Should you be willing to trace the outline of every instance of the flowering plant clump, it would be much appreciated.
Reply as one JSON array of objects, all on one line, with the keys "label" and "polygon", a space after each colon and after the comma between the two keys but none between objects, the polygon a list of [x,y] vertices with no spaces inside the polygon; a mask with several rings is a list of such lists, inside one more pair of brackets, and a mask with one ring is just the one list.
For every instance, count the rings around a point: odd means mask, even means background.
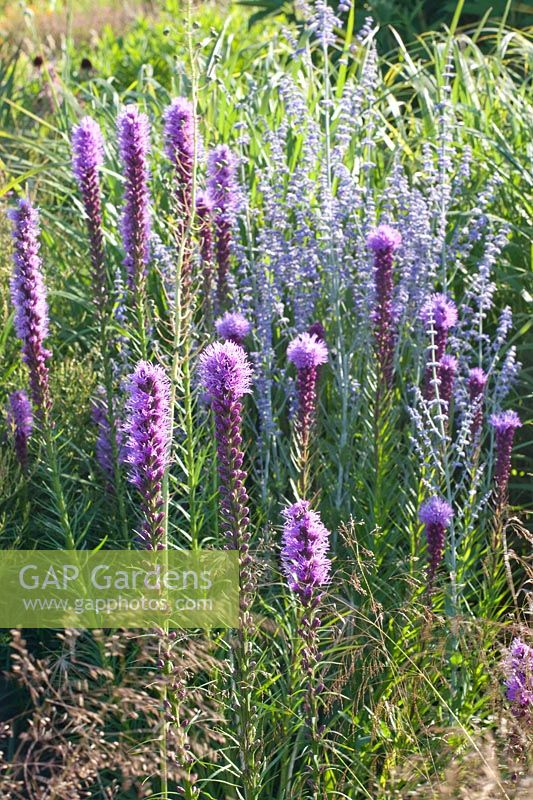
[{"label": "flowering plant clump", "polygon": [[[97,68],[7,62],[2,88],[17,86],[16,101],[5,104],[1,167],[13,233],[10,290],[0,337],[4,450],[0,455],[0,526],[4,548],[99,551],[137,548],[158,551],[224,552],[216,557],[232,566],[231,586],[211,601],[210,574],[188,572],[183,582],[205,594],[185,599],[206,617],[205,629],[178,630],[164,613],[125,647],[125,631],[70,633],[61,646],[32,633],[30,649],[50,645],[50,678],[16,659],[9,677],[25,691],[11,691],[0,733],[0,796],[24,800],[42,789],[58,800],[127,796],[276,800],[427,796],[451,770],[442,740],[454,733],[494,727],[494,695],[488,688],[501,641],[520,629],[504,660],[500,699],[511,711],[512,769],[502,771],[500,793],[514,795],[526,770],[532,711],[532,651],[526,633],[531,572],[528,497],[531,415],[527,402],[530,275],[521,262],[527,209],[518,188],[529,121],[519,121],[527,103],[526,58],[511,70],[501,57],[502,41],[515,60],[525,47],[523,35],[500,26],[472,34],[468,20],[381,57],[378,45],[389,33],[369,18],[354,32],[361,10],[351,3],[297,2],[280,29],[277,17],[244,31],[239,14],[229,16],[220,31],[216,15],[189,4],[183,21],[136,25],[113,51],[113,76],[98,43]],[[83,678],[67,687],[76,710],[57,747],[45,748],[64,724],[62,708],[43,705],[30,722],[21,703],[25,696],[42,697],[68,673]],[[83,673],[114,686],[116,713],[92,751],[94,707],[84,703]],[[216,605],[231,610],[232,630],[221,629]],[[134,746],[132,765],[111,756]],[[22,73],[34,69],[28,88],[16,85]],[[502,89],[493,103],[495,75]]]}]

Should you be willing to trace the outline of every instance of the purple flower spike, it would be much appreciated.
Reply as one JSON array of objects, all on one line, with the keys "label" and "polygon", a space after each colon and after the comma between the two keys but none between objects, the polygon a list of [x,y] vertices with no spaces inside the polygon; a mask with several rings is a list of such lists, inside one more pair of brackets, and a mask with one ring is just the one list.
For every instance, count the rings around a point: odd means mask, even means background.
[{"label": "purple flower spike", "polygon": [[516,412],[510,410],[491,415],[490,422],[495,430],[496,442],[496,462],[494,476],[496,487],[496,500],[499,507],[503,507],[507,503],[508,485],[511,468],[511,455],[515,431],[519,428],[522,424]]},{"label": "purple flower spike", "polygon": [[429,561],[427,575],[427,590],[430,595],[433,590],[436,572],[444,554],[446,535],[446,531],[453,519],[453,510],[447,502],[438,496],[433,496],[423,503],[419,511],[419,519],[425,526],[425,530],[428,546]]},{"label": "purple flower spike", "polygon": [[318,513],[311,510],[309,502],[301,500],[291,506],[282,513],[285,519],[282,541],[282,567],[290,589],[298,596],[304,605],[319,602],[320,596],[317,591],[328,582],[331,564],[328,554],[330,533],[323,524]]},{"label": "purple flower spike", "polygon": [[249,535],[248,531],[249,521],[248,495],[245,487],[246,473],[242,468],[244,457],[242,446],[242,407],[241,398],[251,390],[252,369],[245,351],[238,345],[231,341],[209,345],[200,357],[200,379],[209,397],[215,420],[222,528],[230,547],[240,550],[242,559],[247,557]]},{"label": "purple flower spike", "polygon": [[33,429],[33,418],[31,405],[27,395],[24,391],[20,390],[14,392],[9,395],[8,417],[8,425],[12,432],[15,450],[17,457],[22,468],[26,470],[28,462],[28,442],[31,436]]},{"label": "purple flower spike", "polygon": [[213,274],[213,204],[208,192],[202,192],[197,195],[196,202],[196,215],[197,219],[199,247],[202,270],[204,303],[207,315],[210,311]]},{"label": "purple flower spike", "polygon": [[[113,491],[114,469],[113,447],[112,440],[112,428],[106,394],[104,387],[98,387],[98,392],[92,404],[91,412],[91,416],[97,430],[97,436],[95,450],[97,461],[108,481],[107,488]],[[122,438],[120,429],[117,427],[115,434],[118,452],[120,453],[122,449]]]},{"label": "purple flower spike", "polygon": [[433,327],[435,332],[435,361],[440,361],[445,352],[449,330],[455,326],[458,318],[457,309],[454,302],[445,295],[441,293],[436,293],[430,297],[428,301],[423,308],[421,314],[423,321],[428,328]]},{"label": "purple flower spike", "polygon": [[227,299],[227,284],[230,262],[231,239],[239,197],[237,179],[237,160],[235,156],[227,145],[221,144],[213,149],[208,156],[208,189],[214,208],[214,218],[216,245],[216,255],[218,272],[217,293],[218,306],[223,306]]},{"label": "purple flower spike", "polygon": [[470,370],[467,383],[468,387],[470,401],[474,412],[471,427],[471,433],[473,440],[481,428],[483,417],[483,398],[488,377],[482,368],[474,368]]},{"label": "purple flower spike", "polygon": [[51,407],[47,362],[52,353],[43,345],[48,333],[48,311],[45,288],[42,273],[42,265],[39,253],[39,222],[38,213],[27,200],[21,199],[18,208],[10,212],[10,217],[14,224],[13,234],[14,244],[14,270],[10,285],[12,301],[15,311],[15,330],[22,343],[23,358],[29,369],[31,397],[39,419],[44,419]]},{"label": "purple flower spike", "polygon": [[393,307],[393,257],[395,252],[401,244],[402,239],[400,233],[388,225],[383,224],[379,226],[368,235],[367,246],[374,254],[375,305],[373,316],[375,330],[376,350],[380,373],[387,387],[391,387],[393,375],[393,361],[395,338],[395,331]]},{"label": "purple flower spike", "polygon": [[511,705],[511,710],[514,716],[530,724],[533,720],[533,648],[527,645],[517,637],[511,644],[503,664],[505,678],[506,696]]},{"label": "purple flower spike", "polygon": [[251,324],[243,315],[238,312],[227,312],[215,322],[216,331],[220,338],[228,341],[232,341],[236,344],[242,346],[244,341],[251,331]]},{"label": "purple flower spike", "polygon": [[200,255],[203,263],[206,267],[212,264],[213,258],[212,220],[213,212],[213,202],[207,192],[200,192],[196,199],[196,211],[198,223],[198,231]]},{"label": "purple flower spike", "polygon": [[440,379],[438,365],[445,354],[449,330],[456,324],[458,316],[455,304],[443,294],[437,293],[431,296],[422,309],[421,317],[428,330],[433,330],[434,338],[428,353],[428,361],[425,372],[424,383],[424,395],[426,399],[432,399],[434,395],[433,366],[437,362],[437,379]]},{"label": "purple flower spike", "polygon": [[317,321],[310,325],[307,331],[310,335],[314,335],[318,340],[325,342],[326,340],[326,336],[324,327],[321,322]]},{"label": "purple flower spike", "polygon": [[170,383],[163,369],[148,362],[140,361],[129,380],[128,420],[126,428],[128,433],[127,450],[127,461],[130,465],[130,481],[140,491],[143,517],[139,540],[148,549],[163,549],[164,519],[162,485],[164,475],[169,463],[170,447]]},{"label": "purple flower spike", "polygon": [[106,287],[104,245],[102,226],[101,198],[99,173],[103,162],[104,152],[104,144],[102,134],[99,126],[93,119],[87,116],[82,119],[72,132],[72,155],[73,171],[78,184],[86,216],[87,228],[89,236],[90,252],[94,283],[95,301],[98,309],[102,311],[106,298]]},{"label": "purple flower spike", "polygon": [[457,367],[457,359],[450,355],[444,354],[439,363],[437,370],[440,384],[439,387],[439,398],[447,404],[448,410],[452,398]]},{"label": "purple flower spike", "polygon": [[314,421],[316,410],[316,391],[318,372],[319,367],[328,361],[328,350],[324,341],[308,333],[301,333],[289,345],[287,351],[287,359],[295,364],[298,371],[297,384],[299,420],[299,432],[301,437],[302,449],[305,453],[308,445],[310,434]]},{"label": "purple flower spike", "polygon": [[167,156],[174,166],[177,183],[174,194],[177,205],[177,221],[181,231],[185,228],[187,220],[191,212],[191,205],[193,182],[193,173],[195,150],[198,146],[194,107],[188,99],[183,97],[177,97],[166,110],[164,116],[165,125],[164,129],[165,149]]},{"label": "purple flower spike", "polygon": [[124,204],[122,218],[122,233],[125,256],[124,263],[127,270],[130,290],[143,291],[144,278],[150,252],[151,215],[150,204],[148,155],[150,150],[150,125],[147,115],[139,111],[137,107],[132,105],[125,108],[118,118],[117,125],[120,154],[124,170],[125,183],[124,194]]}]

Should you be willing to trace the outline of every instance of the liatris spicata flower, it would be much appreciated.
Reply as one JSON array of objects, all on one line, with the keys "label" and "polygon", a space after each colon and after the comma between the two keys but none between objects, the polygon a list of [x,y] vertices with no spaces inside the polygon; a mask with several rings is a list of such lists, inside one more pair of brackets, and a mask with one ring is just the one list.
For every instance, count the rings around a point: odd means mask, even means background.
[{"label": "liatris spicata flower", "polygon": [[129,386],[128,419],[126,428],[128,435],[127,446],[127,461],[131,466],[130,481],[140,491],[143,522],[139,535],[140,542],[148,549],[163,549],[164,520],[162,486],[164,475],[169,463],[170,443],[170,383],[163,369],[148,362],[140,361],[130,379]]},{"label": "liatris spicata flower", "polygon": [[200,192],[196,199],[196,212],[198,227],[198,233],[199,247],[202,269],[202,289],[206,316],[210,317],[211,294],[212,290],[213,248],[213,204],[208,192]]},{"label": "liatris spicata flower", "polygon": [[511,705],[511,709],[514,716],[530,722],[533,720],[533,648],[527,645],[518,638],[511,643],[503,664],[505,675],[506,696]]},{"label": "liatris spicata flower", "polygon": [[456,372],[457,370],[457,359],[450,355],[444,354],[440,360],[438,366],[437,371],[439,382],[439,398],[446,403],[448,408],[452,398]]},{"label": "liatris spicata flower", "polygon": [[436,365],[437,379],[439,378],[438,371],[438,365],[445,353],[449,330],[457,323],[457,310],[455,304],[445,294],[437,293],[430,297],[422,309],[421,316],[428,330],[433,331],[433,340],[429,352],[429,360],[426,368],[424,382],[424,396],[430,400],[434,395],[433,366]]},{"label": "liatris spicata flower", "polygon": [[283,570],[290,588],[299,598],[304,605],[315,603],[320,596],[319,590],[328,580],[331,563],[327,555],[329,548],[329,532],[323,524],[318,513],[311,510],[309,502],[301,500],[291,506],[283,512],[285,523],[283,533],[281,558]]},{"label": "liatris spicata flower", "polygon": [[[301,655],[302,659],[302,667],[306,675],[306,687],[305,708],[307,724],[313,743],[317,743],[320,733],[318,725],[318,707],[317,703],[321,687],[316,685],[315,673],[319,658],[318,635],[320,620],[315,612],[322,598],[321,590],[329,579],[331,564],[328,554],[329,546],[329,532],[323,524],[318,513],[311,510],[308,501],[300,500],[284,511],[285,522],[283,531],[281,557],[283,570],[290,589],[297,596],[303,607],[298,630],[303,646]],[[313,781],[317,778],[315,773]]]},{"label": "liatris spicata flower", "polygon": [[10,216],[14,224],[13,236],[14,242],[14,270],[10,285],[12,300],[15,310],[15,330],[22,343],[23,358],[29,369],[31,398],[40,420],[46,416],[51,406],[47,362],[52,353],[43,345],[48,333],[48,311],[45,288],[41,270],[42,266],[39,254],[39,222],[38,213],[27,200],[21,198],[17,209],[11,211]]},{"label": "liatris spicata flower", "polygon": [[232,341],[236,344],[242,346],[244,341],[251,331],[251,326],[249,322],[243,315],[238,312],[226,312],[222,317],[215,321],[215,325],[218,336],[227,341]]},{"label": "liatris spicata flower", "polygon": [[89,237],[91,262],[93,275],[95,299],[97,308],[102,311],[106,297],[106,285],[103,235],[99,172],[103,162],[104,152],[104,144],[100,127],[91,117],[84,117],[72,131],[72,152],[73,170],[80,191],[85,212]]},{"label": "liatris spicata flower", "polygon": [[172,101],[171,105],[166,109],[164,116],[165,123],[164,132],[166,154],[173,165],[176,173],[176,186],[174,190],[174,196],[177,206],[176,210],[178,230],[182,234],[192,210],[193,168],[194,168],[195,150],[198,146],[194,107],[191,102],[183,97],[178,97]]},{"label": "liatris spicata flower", "polygon": [[127,107],[118,117],[117,126],[120,153],[125,176],[124,205],[122,219],[122,231],[123,243],[126,256],[124,262],[127,270],[130,289],[143,290],[146,266],[149,258],[150,246],[150,204],[148,155],[150,148],[150,127],[147,115],[139,111],[137,107],[132,105]]},{"label": "liatris spicata flower", "polygon": [[501,507],[507,502],[508,483],[511,469],[511,454],[515,432],[522,424],[516,412],[509,410],[500,413],[494,414],[490,417],[490,422],[495,431],[496,441],[496,462],[494,476],[496,487],[496,498],[498,506]]},{"label": "liatris spicata flower", "polygon": [[228,542],[232,549],[238,549],[246,555],[248,548],[248,532],[249,518],[248,497],[244,482],[247,474],[242,470],[244,456],[242,449],[242,406],[241,399],[251,389],[252,369],[245,351],[238,345],[231,341],[217,342],[208,346],[200,358],[200,377],[209,397],[215,420],[215,432],[217,443],[217,449],[221,504],[222,528]]},{"label": "liatris spicata flower", "polygon": [[328,351],[325,342],[313,334],[301,333],[289,345],[287,351],[287,357],[296,367],[298,371],[297,384],[299,423],[299,432],[301,439],[302,449],[306,451],[309,441],[310,432],[314,421],[316,409],[316,391],[318,368],[328,361]]},{"label": "liatris spicata flower", "polygon": [[324,327],[321,322],[317,321],[310,325],[307,331],[310,335],[314,335],[320,340],[325,342],[326,340]]},{"label": "liatris spicata flower", "polygon": [[33,418],[31,404],[26,393],[22,389],[9,394],[8,419],[8,425],[12,433],[16,455],[23,469],[26,469],[28,461],[28,442],[31,436],[33,428]]},{"label": "liatris spicata flower", "polygon": [[228,288],[227,283],[230,264],[231,238],[238,201],[238,189],[236,176],[237,160],[235,156],[227,145],[222,144],[215,147],[208,155],[208,187],[210,196],[213,202],[217,268],[217,300],[220,307],[226,302]]},{"label": "liatris spicata flower", "polygon": [[387,386],[391,385],[393,373],[393,359],[395,339],[395,332],[393,308],[393,257],[395,252],[401,244],[401,234],[389,225],[384,224],[379,226],[369,234],[366,244],[374,252],[375,307],[373,313],[376,343],[376,351],[380,372]]},{"label": "liatris spicata flower", "polygon": [[469,398],[473,408],[473,416],[470,431],[474,439],[481,427],[483,416],[483,397],[488,378],[485,372],[480,368],[474,368],[470,370],[467,383],[469,394]]},{"label": "liatris spicata flower", "polygon": [[445,295],[441,293],[436,293],[430,297],[428,301],[422,309],[422,319],[428,328],[433,327],[435,334],[435,360],[439,361],[445,353],[449,330],[454,327],[458,320],[457,309],[454,302]]},{"label": "liatris spicata flower", "polygon": [[420,508],[419,513],[420,521],[425,525],[425,533],[427,540],[429,561],[427,575],[427,588],[429,595],[432,592],[436,573],[444,553],[446,537],[446,531],[453,519],[453,510],[447,502],[438,496],[433,496],[424,502]]},{"label": "liatris spicata flower", "polygon": [[213,203],[208,192],[200,192],[196,199],[196,211],[198,222],[198,231],[200,255],[203,264],[207,267],[212,264],[213,258],[212,221],[213,207]]},{"label": "liatris spicata flower", "polygon": [[[100,386],[91,407],[91,416],[97,430],[97,436],[95,448],[96,458],[99,465],[102,471],[108,480],[108,488],[112,489],[115,472],[112,433],[112,425],[108,408],[105,388]],[[117,452],[121,455],[122,447],[122,438],[120,429],[116,428],[115,435],[117,447]]]}]

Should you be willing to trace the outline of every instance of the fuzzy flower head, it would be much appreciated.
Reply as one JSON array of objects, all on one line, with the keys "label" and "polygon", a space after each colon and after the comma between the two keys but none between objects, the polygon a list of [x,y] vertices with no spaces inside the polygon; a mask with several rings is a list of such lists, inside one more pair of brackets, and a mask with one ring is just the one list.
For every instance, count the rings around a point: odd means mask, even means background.
[{"label": "fuzzy flower head", "polygon": [[287,349],[287,357],[299,370],[304,369],[315,368],[326,363],[328,359],[328,352],[327,347],[324,341],[318,338],[315,334],[310,334],[305,332],[298,335],[289,345]]},{"label": "fuzzy flower head", "polygon": [[232,341],[216,342],[208,346],[201,355],[199,369],[200,379],[211,400],[220,400],[226,398],[236,400],[250,392],[252,380],[252,368],[244,349]]},{"label": "fuzzy flower head", "polygon": [[207,166],[208,178],[208,188],[211,199],[217,213],[228,213],[236,210],[239,199],[239,194],[237,180],[237,159],[235,155],[227,145],[222,144],[217,146],[209,153]]},{"label": "fuzzy flower head", "polygon": [[503,664],[505,676],[506,696],[511,705],[513,714],[517,717],[525,717],[530,718],[533,714],[533,649],[516,637],[511,644]]},{"label": "fuzzy flower head", "polygon": [[247,319],[239,312],[226,312],[223,316],[216,320],[215,325],[217,333],[221,339],[232,341],[241,346],[243,341],[249,334],[251,330],[251,325]]},{"label": "fuzzy flower head", "polygon": [[491,415],[490,419],[490,423],[494,428],[497,436],[500,435],[506,435],[513,432],[518,428],[522,426],[522,424],[518,415],[515,411],[510,410]]},{"label": "fuzzy flower head", "polygon": [[419,513],[420,520],[425,526],[434,525],[438,525],[447,528],[452,520],[453,515],[453,511],[450,505],[444,500],[437,496],[433,496],[424,502],[420,508]]},{"label": "fuzzy flower head", "polygon": [[72,135],[72,162],[74,174],[79,183],[83,184],[95,172],[99,170],[102,165],[104,156],[104,143],[100,127],[95,120],[88,116],[83,118],[78,125],[73,128]]},{"label": "fuzzy flower head", "polygon": [[129,436],[127,444],[128,461],[131,466],[131,482],[144,493],[150,492],[150,487],[162,480],[169,460],[170,441],[169,414],[170,392],[170,383],[163,369],[146,361],[140,361],[130,378],[128,407],[129,415],[127,430]]},{"label": "fuzzy flower head", "polygon": [[400,232],[387,224],[382,224],[371,231],[367,238],[366,243],[368,248],[377,254],[386,253],[392,253],[398,249],[402,242],[402,238]]},{"label": "fuzzy flower head", "polygon": [[453,327],[457,322],[458,317],[457,310],[455,303],[445,295],[441,293],[437,293],[432,295],[424,306],[421,314],[423,322],[429,327],[432,323],[438,331],[447,331]]},{"label": "fuzzy flower head", "polygon": [[488,377],[484,370],[476,367],[470,370],[467,383],[471,400],[480,396],[483,392],[487,383]]},{"label": "fuzzy flower head", "polygon": [[311,510],[309,502],[301,500],[287,508],[283,513],[285,520],[282,538],[282,568],[291,590],[298,595],[304,604],[308,603],[315,591],[326,584],[330,574],[331,562],[328,556],[329,544],[329,532],[322,522],[318,513]]}]

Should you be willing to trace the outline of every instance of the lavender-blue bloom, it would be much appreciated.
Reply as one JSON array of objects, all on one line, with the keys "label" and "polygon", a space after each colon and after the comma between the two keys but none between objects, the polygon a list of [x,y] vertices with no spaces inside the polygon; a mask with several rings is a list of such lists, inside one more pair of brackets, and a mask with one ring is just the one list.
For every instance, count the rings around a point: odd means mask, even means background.
[{"label": "lavender-blue bloom", "polygon": [[124,262],[127,270],[130,290],[144,291],[143,284],[150,251],[151,213],[148,156],[150,149],[150,125],[147,115],[139,111],[136,106],[127,106],[119,116],[117,124],[120,153],[124,170],[125,183],[122,222],[122,233],[124,249],[126,254]]},{"label": "lavender-blue bloom", "polygon": [[20,199],[17,209],[8,212],[14,224],[13,232],[14,248],[14,270],[10,285],[12,301],[15,311],[15,330],[22,343],[23,358],[29,369],[31,397],[36,411],[41,420],[46,416],[51,406],[47,362],[52,353],[43,345],[48,334],[48,310],[45,287],[42,274],[42,265],[39,253],[39,220],[38,213],[26,199]]}]

